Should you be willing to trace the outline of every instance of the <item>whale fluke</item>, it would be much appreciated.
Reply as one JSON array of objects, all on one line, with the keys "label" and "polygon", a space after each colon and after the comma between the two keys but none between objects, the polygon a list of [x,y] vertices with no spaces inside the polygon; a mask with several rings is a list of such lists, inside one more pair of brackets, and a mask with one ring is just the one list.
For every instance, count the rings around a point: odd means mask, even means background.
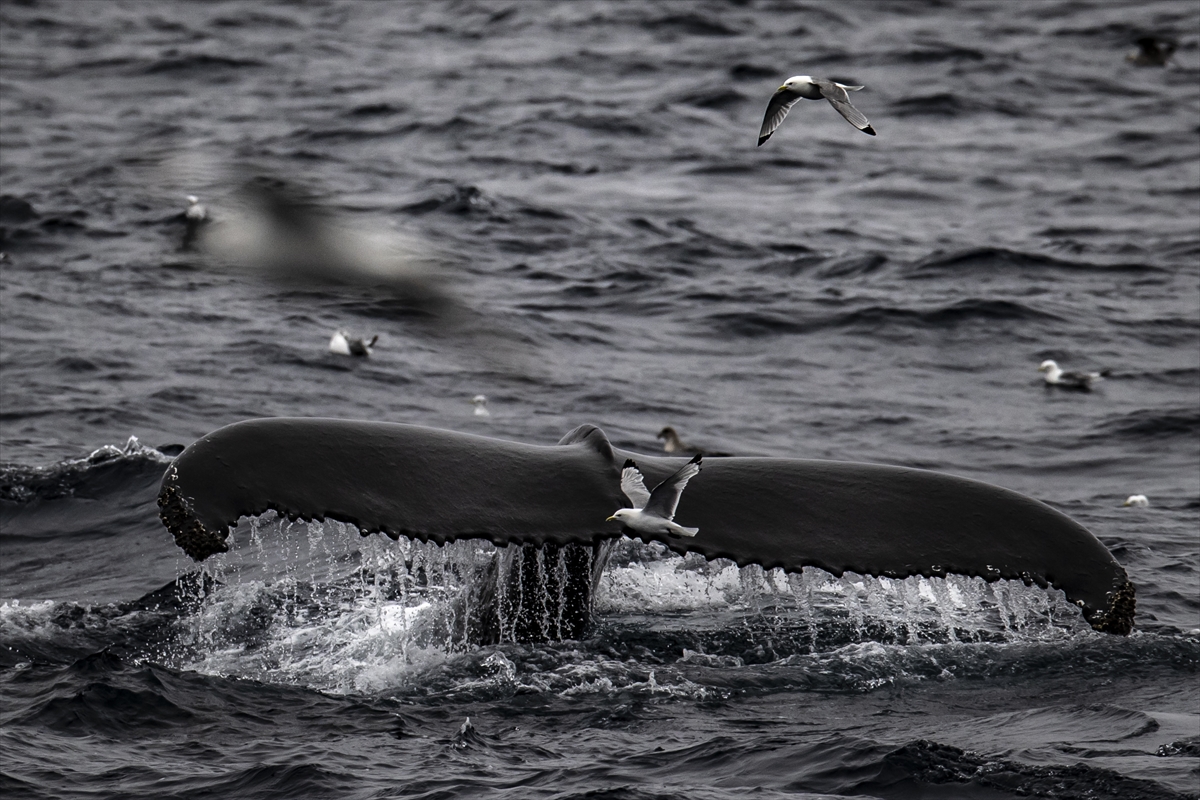
[{"label": "whale fluke", "polygon": [[[583,425],[554,446],[532,445],[405,424],[319,419],[278,418],[239,422],[200,438],[174,460],[164,477],[159,499],[162,520],[183,550],[196,561],[226,550],[227,530],[241,517],[275,511],[291,519],[336,520],[353,524],[365,534],[377,532],[439,543],[480,537],[496,544],[598,545],[620,534],[606,518],[626,503],[621,491],[621,466],[632,457],[650,484],[657,484],[681,468],[687,459],[642,455],[613,448],[599,428]],[[989,580],[1016,579],[1062,590],[1098,631],[1127,635],[1134,621],[1134,588],[1113,556],[1088,530],[1057,510],[1021,494],[974,480],[923,470],[871,464],[790,459],[729,457],[708,462],[680,499],[677,515],[700,529],[694,538],[647,535],[674,550],[795,572],[812,565],[838,576],[848,571],[892,578],[960,574]]]}]

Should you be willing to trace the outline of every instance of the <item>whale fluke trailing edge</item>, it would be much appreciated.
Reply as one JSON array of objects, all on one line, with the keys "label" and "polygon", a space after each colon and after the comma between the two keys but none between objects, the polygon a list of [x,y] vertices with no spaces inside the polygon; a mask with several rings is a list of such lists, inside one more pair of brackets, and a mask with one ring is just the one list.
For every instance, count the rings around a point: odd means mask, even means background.
[{"label": "whale fluke trailing edge", "polygon": [[[163,522],[187,554],[197,561],[227,549],[226,536],[238,519],[273,510],[291,519],[335,520],[355,525],[364,535],[378,532],[440,543],[469,538],[542,546],[599,545],[622,534],[618,522],[605,522],[614,509],[628,504],[620,488],[622,464],[634,457],[648,482],[655,485],[683,466],[684,458],[646,456],[613,448],[600,428],[584,424],[550,447],[404,424],[308,418],[277,418],[242,421],[200,438],[176,458],[165,474],[158,501]],[[701,530],[695,538],[659,538],[671,550],[794,572],[811,565],[839,576],[846,572],[888,577],[967,575],[989,580],[1012,579],[1060,589],[1097,631],[1125,635],[1132,629],[1136,594],[1121,565],[1087,529],[1049,506],[1015,492],[977,481],[925,470],[871,464],[793,459],[732,457],[709,460],[680,500],[676,520]]]}]

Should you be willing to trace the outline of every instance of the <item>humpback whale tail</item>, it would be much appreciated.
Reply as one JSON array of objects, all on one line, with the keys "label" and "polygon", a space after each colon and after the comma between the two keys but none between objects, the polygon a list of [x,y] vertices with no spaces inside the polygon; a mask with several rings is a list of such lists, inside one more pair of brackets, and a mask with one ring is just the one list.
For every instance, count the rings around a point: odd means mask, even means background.
[{"label": "humpback whale tail", "polygon": [[[217,430],[190,445],[168,468],[159,496],[160,516],[180,547],[196,561],[227,549],[227,529],[239,519],[273,510],[291,519],[332,520],[354,524],[364,535],[375,532],[440,544],[462,539],[487,539],[497,545],[520,544],[521,578],[496,593],[520,600],[528,591],[563,600],[569,608],[553,631],[532,623],[509,634],[514,638],[578,638],[586,629],[591,595],[616,533],[603,520],[625,503],[621,488],[621,464],[636,455],[638,467],[655,484],[678,472],[683,459],[640,455],[614,449],[600,429],[586,424],[569,433],[557,446],[537,446],[404,424],[283,418],[245,421]],[[1090,532],[1063,514],[1035,500],[989,484],[935,472],[879,465],[789,459],[732,457],[705,463],[703,479],[678,499],[679,517],[698,524],[698,535],[684,539],[653,531],[637,533],[674,551],[795,572],[812,565],[837,576],[847,572],[886,577],[967,575],[990,581],[1008,579],[1061,589],[1095,630],[1125,635],[1132,629],[1135,591],[1123,568]],[[537,566],[550,551],[566,566],[552,576]]]}]

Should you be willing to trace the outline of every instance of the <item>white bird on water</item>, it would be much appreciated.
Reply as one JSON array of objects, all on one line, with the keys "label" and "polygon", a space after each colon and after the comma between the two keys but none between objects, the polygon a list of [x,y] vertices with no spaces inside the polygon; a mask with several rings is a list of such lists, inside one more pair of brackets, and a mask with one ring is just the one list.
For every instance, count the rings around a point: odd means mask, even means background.
[{"label": "white bird on water", "polygon": [[1122,505],[1125,507],[1135,507],[1144,508],[1150,505],[1148,498],[1142,494],[1136,494],[1128,497]]},{"label": "white bird on water", "polygon": [[198,197],[194,195],[189,195],[185,197],[189,204],[184,213],[185,219],[190,222],[199,222],[207,219],[207,213],[206,209],[200,202]]},{"label": "white bird on water", "polygon": [[815,79],[809,76],[802,75],[789,78],[776,91],[769,103],[759,135],[758,146],[766,142],[781,124],[793,105],[801,99],[816,100],[825,99],[853,126],[869,135],[877,134],[865,116],[851,104],[847,92],[864,89],[862,85],[847,85],[824,79]]},{"label": "white bird on water", "polygon": [[201,230],[209,221],[206,208],[200,202],[198,197],[194,195],[187,195],[188,206],[184,212],[185,232],[183,242],[183,250],[192,250],[195,246]]},{"label": "white bird on water", "polygon": [[481,393],[473,397],[472,402],[474,406],[474,416],[481,417],[491,417],[490,411],[487,408],[487,397]]},{"label": "white bird on water", "polygon": [[370,350],[376,343],[379,335],[373,335],[368,342],[360,338],[351,338],[346,330],[338,330],[332,336],[329,343],[329,352],[340,355],[365,357],[370,354]]},{"label": "white bird on water", "polygon": [[1063,371],[1054,360],[1047,359],[1040,364],[1038,371],[1044,374],[1044,380],[1047,385],[1070,390],[1090,391],[1094,382],[1110,374],[1110,370],[1103,370],[1099,372],[1073,372]]},{"label": "white bird on water", "polygon": [[651,535],[667,535],[675,537],[695,537],[700,529],[683,527],[674,522],[673,518],[682,493],[688,481],[701,471],[702,456],[697,454],[694,458],[673,474],[656,486],[653,492],[647,491],[642,475],[632,459],[626,461],[621,473],[621,490],[632,503],[634,507],[619,509],[605,521],[619,521],[632,531]]}]

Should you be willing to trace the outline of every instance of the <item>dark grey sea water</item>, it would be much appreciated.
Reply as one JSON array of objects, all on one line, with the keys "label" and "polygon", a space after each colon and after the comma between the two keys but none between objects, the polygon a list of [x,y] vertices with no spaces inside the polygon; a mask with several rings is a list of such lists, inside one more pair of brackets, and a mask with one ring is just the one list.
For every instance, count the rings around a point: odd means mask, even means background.
[{"label": "dark grey sea water", "polygon": [[[0,787],[5,797],[496,798],[1168,798],[1200,796],[1200,13],[1196,2],[793,2],[101,2],[4,0],[0,6],[0,666]],[[156,451],[248,417],[327,416],[408,422],[549,445],[580,422],[598,423],[618,446],[653,452],[664,424],[706,447],[739,454],[869,461],[931,468],[995,483],[1052,503],[1097,534],[1139,587],[1136,632],[1127,638],[1094,633],[1057,593],[1007,583],[766,573],[625,544],[603,579],[592,637],[553,645],[461,646],[437,634],[462,571],[488,548],[464,542],[442,549],[328,527],[263,520],[239,528],[235,551],[196,570],[158,521],[153,498],[169,457]],[[437,315],[392,284],[303,279],[182,250],[184,196],[197,194],[217,222],[238,218],[238,187],[255,175],[289,182],[330,210],[355,241],[386,239],[438,277],[452,310]],[[804,73],[867,85],[852,98],[879,133],[864,137],[824,103],[802,102],[766,146],[754,147],[766,102],[784,77]],[[1046,390],[1035,367],[1047,357],[1070,369],[1113,370],[1090,394]],[[1166,68],[1131,66],[1124,55],[1144,32],[1180,41]],[[366,361],[326,353],[336,328],[381,338]],[[488,395],[491,418],[472,415],[475,394]],[[1149,508],[1121,507],[1134,492],[1149,496]]]}]

